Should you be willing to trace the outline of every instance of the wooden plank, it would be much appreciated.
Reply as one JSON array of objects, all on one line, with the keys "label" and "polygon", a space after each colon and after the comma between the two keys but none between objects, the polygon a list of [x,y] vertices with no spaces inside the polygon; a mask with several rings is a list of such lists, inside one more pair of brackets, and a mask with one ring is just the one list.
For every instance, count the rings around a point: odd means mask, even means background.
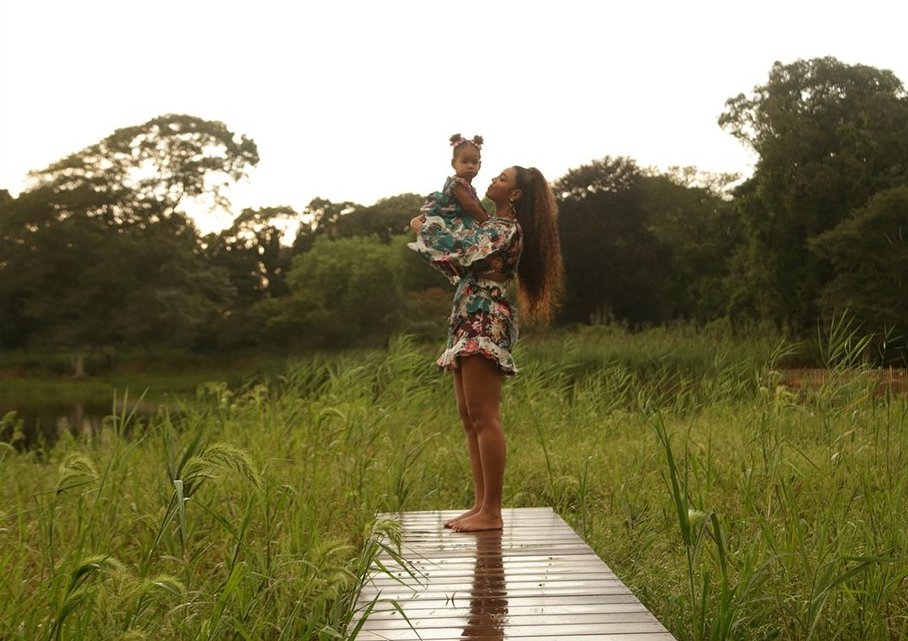
[{"label": "wooden plank", "polygon": [[452,511],[412,512],[379,516],[401,522],[403,566],[383,556],[371,570],[358,604],[360,609],[374,601],[374,608],[356,637],[357,641],[462,640],[501,641],[505,639],[585,641],[675,641],[673,637],[567,524],[550,508],[515,508],[504,511],[504,531],[459,533],[443,528],[444,521],[458,514]]}]

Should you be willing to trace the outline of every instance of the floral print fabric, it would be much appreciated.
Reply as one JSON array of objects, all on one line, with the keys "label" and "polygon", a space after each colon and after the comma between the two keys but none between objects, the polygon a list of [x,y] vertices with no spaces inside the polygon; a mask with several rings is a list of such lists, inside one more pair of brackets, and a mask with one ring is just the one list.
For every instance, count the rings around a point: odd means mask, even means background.
[{"label": "floral print fabric", "polygon": [[[445,250],[452,247],[453,237],[462,235],[475,229],[476,223],[472,217],[464,214],[460,205],[454,195],[454,187],[459,184],[464,187],[481,206],[481,202],[471,183],[464,178],[455,175],[447,178],[442,190],[429,195],[420,209],[424,221],[422,231],[417,237],[416,241],[407,246],[423,255],[433,253],[435,257],[429,261],[430,265],[442,273],[454,285],[460,280],[461,273],[456,264],[444,255]],[[427,237],[437,244],[433,249],[426,244]],[[446,241],[450,238],[451,242]]]},{"label": "floral print fabric", "polygon": [[[418,252],[434,266],[444,265],[448,270],[449,279],[456,284],[449,324],[447,343],[444,351],[436,362],[442,370],[450,371],[456,368],[460,357],[470,355],[480,355],[495,361],[500,371],[507,376],[517,372],[512,353],[518,334],[515,276],[521,250],[521,229],[514,220],[506,218],[492,218],[484,224],[458,228],[453,227],[423,226],[418,235]],[[503,275],[507,280],[485,278],[481,275],[490,272]]]},{"label": "floral print fabric", "polygon": [[459,184],[469,192],[477,203],[481,202],[475,189],[467,179],[455,175],[447,178],[441,191],[430,194],[419,211],[426,216],[439,216],[445,218],[459,217],[462,213],[461,208],[453,193],[454,187]]}]

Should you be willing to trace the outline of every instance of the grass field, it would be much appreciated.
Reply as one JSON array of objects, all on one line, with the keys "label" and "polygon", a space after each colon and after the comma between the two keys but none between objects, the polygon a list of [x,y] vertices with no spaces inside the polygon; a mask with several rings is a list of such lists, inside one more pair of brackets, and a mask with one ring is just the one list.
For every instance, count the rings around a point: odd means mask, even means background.
[{"label": "grass field", "polygon": [[[0,564],[5,574],[0,595],[0,639],[234,639],[283,640],[344,638],[360,578],[381,544],[375,533],[393,534],[393,527],[373,521],[375,512],[466,508],[472,487],[448,377],[434,372],[434,349],[399,337],[386,350],[298,360],[279,373],[263,375],[238,386],[216,381],[201,384],[194,398],[156,414],[147,424],[133,425],[127,403],[97,434],[63,437],[48,447],[23,452],[12,443],[0,443]],[[503,412],[509,448],[504,502],[509,506],[554,506],[679,640],[908,640],[908,400],[901,394],[880,393],[869,372],[833,369],[819,385],[801,390],[782,386],[777,370],[789,350],[782,342],[764,338],[738,338],[679,329],[632,334],[602,328],[526,337],[517,355],[522,374],[505,384]],[[6,416],[0,432],[15,442],[16,417]]]}]

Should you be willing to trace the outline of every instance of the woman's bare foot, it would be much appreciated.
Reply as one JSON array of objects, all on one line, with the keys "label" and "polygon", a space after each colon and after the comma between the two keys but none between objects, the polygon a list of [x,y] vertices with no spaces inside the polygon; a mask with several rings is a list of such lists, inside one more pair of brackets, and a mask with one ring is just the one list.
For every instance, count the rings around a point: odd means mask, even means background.
[{"label": "woman's bare foot", "polygon": [[455,517],[444,522],[444,528],[452,528],[454,524],[462,520],[475,514],[479,511],[479,507],[474,507],[469,510]]},{"label": "woman's bare foot", "polygon": [[488,514],[481,512],[477,513],[459,520],[452,522],[451,529],[456,532],[474,532],[490,530],[499,530],[503,529],[503,522],[500,514]]}]

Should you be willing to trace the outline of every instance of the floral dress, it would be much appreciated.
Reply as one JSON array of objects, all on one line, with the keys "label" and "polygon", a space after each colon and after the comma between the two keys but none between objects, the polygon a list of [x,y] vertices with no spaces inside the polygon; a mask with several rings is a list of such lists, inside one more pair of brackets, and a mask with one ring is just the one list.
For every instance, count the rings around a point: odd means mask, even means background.
[{"label": "floral dress", "polygon": [[[494,361],[502,374],[510,376],[517,372],[512,353],[518,334],[516,271],[522,247],[522,232],[520,226],[511,218],[492,218],[483,224],[457,230],[423,226],[417,236],[422,248],[416,250],[434,266],[445,265],[456,285],[449,322],[449,330],[445,349],[436,362],[441,369],[450,371],[458,367],[460,357],[472,355],[481,355]],[[482,274],[491,272],[503,275],[505,280],[485,278]]]},{"label": "floral dress", "polygon": [[[432,251],[425,243],[424,238],[431,237],[437,240],[449,236],[459,236],[475,228],[476,224],[472,216],[465,215],[454,195],[454,187],[459,184],[464,187],[481,208],[481,202],[474,187],[467,179],[455,175],[447,178],[442,190],[429,195],[420,209],[424,220],[423,225],[425,232],[419,235],[414,243],[410,243],[409,247],[424,255]],[[443,256],[438,256],[436,260],[430,260],[430,265],[442,272],[453,285],[460,279],[457,268]]]}]

